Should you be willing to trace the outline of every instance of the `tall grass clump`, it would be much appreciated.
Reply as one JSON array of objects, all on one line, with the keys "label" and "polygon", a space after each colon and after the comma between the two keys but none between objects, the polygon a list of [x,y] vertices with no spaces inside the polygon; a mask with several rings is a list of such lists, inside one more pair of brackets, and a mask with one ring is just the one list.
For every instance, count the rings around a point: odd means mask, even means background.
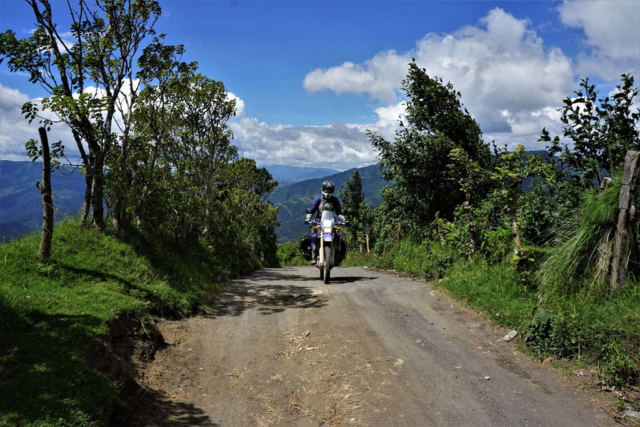
[{"label": "tall grass clump", "polygon": [[[612,186],[604,192],[599,193],[594,190],[587,193],[579,210],[564,223],[557,226],[554,231],[556,237],[548,244],[549,250],[548,255],[541,265],[538,275],[540,280],[540,289],[544,298],[554,298],[586,292],[585,295],[602,296],[608,289],[607,281],[613,249],[618,201],[621,185],[621,174],[616,174],[613,178]],[[632,241],[637,241],[632,236]]]}]

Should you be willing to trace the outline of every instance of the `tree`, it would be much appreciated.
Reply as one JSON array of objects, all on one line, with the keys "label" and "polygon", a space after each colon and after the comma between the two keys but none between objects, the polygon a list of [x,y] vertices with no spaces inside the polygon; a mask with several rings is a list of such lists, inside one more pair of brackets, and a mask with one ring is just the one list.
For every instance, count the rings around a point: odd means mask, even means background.
[{"label": "tree", "polygon": [[432,78],[413,61],[409,66],[407,78],[403,82],[403,89],[408,100],[406,122],[400,120],[395,139],[392,143],[373,133],[369,133],[370,140],[374,147],[379,150],[379,162],[386,180],[395,181],[392,192],[386,192],[393,195],[394,201],[387,204],[397,211],[407,223],[414,234],[423,235],[428,224],[432,222],[436,212],[440,211],[441,215],[446,218],[452,218],[456,206],[464,200],[464,196],[459,187],[453,180],[447,178],[450,152],[457,148],[463,149],[472,161],[476,161],[483,168],[491,162],[491,151],[489,145],[483,141],[480,127],[460,102],[460,93],[455,91],[451,83],[444,84],[440,78]]},{"label": "tree", "polygon": [[[103,202],[105,158],[113,148],[126,150],[131,125],[129,112],[133,110],[140,84],[135,79],[135,60],[146,36],[155,34],[153,27],[162,12],[156,0],[97,0],[94,6],[85,0],[79,0],[76,9],[68,3],[72,22],[70,31],[73,42],[69,41],[55,23],[51,3],[47,0],[26,0],[36,17],[36,29],[31,37],[18,40],[10,29],[0,36],[0,54],[3,60],[7,58],[10,72],[28,72],[32,83],[41,85],[50,95],[42,101],[42,109],[50,111],[70,127],[82,159],[87,187],[81,222],[86,221],[90,205],[93,212],[93,223],[99,229],[105,229]],[[30,121],[39,117],[49,126],[53,121],[41,118],[37,104],[28,102],[23,107],[24,114]]]},{"label": "tree", "polygon": [[339,193],[342,204],[344,214],[350,222],[349,225],[350,236],[349,240],[353,243],[358,243],[360,246],[360,252],[363,252],[363,247],[365,244],[368,252],[370,247],[370,239],[372,228],[372,212],[370,206],[364,200],[364,196],[362,192],[362,180],[357,169],[352,176],[352,180],[347,180]]},{"label": "tree", "polygon": [[178,215],[183,216],[184,224],[195,224],[192,220],[199,216],[198,210],[204,209],[204,221],[200,234],[210,234],[212,217],[214,212],[211,207],[214,200],[219,197],[218,182],[227,164],[238,158],[237,148],[230,143],[232,135],[226,124],[229,119],[235,115],[235,100],[229,100],[223,84],[200,74],[185,73],[170,89],[168,103],[170,110],[168,134],[157,142],[161,147],[164,164],[171,169],[176,185],[173,196],[181,200],[182,209],[178,209]]},{"label": "tree", "polygon": [[610,175],[616,169],[623,167],[627,150],[640,150],[640,128],[638,124],[640,117],[640,109],[632,110],[633,101],[639,90],[633,87],[634,76],[623,74],[621,84],[617,85],[612,97],[599,98],[595,85],[589,83],[589,78],[581,79],[580,90],[574,92],[575,98],[567,97],[564,101],[564,107],[560,109],[562,116],[564,141],[557,136],[552,140],[547,130],[543,128],[540,140],[551,144],[548,148],[551,155],[559,154],[563,164],[571,168],[571,172],[578,175],[584,188],[597,188],[602,181],[603,173]]}]

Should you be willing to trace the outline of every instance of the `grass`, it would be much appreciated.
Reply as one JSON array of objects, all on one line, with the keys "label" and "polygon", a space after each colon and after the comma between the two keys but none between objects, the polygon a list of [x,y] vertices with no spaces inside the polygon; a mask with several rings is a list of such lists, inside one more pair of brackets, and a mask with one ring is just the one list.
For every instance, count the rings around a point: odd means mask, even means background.
[{"label": "grass", "polygon": [[280,266],[284,267],[291,266],[306,266],[310,265],[310,261],[307,261],[303,256],[301,252],[299,243],[286,242],[278,244],[277,256]]},{"label": "grass", "polygon": [[492,265],[488,265],[484,259],[478,258],[473,262],[459,262],[452,266],[442,282],[436,283],[436,286],[446,289],[451,296],[491,318],[495,324],[521,331],[525,330],[534,310],[537,306],[537,299],[535,293],[520,284],[513,270],[508,262]]},{"label": "grass", "polygon": [[106,425],[112,402],[118,391],[118,384],[110,377],[89,367],[85,362],[84,353],[89,345],[108,331],[110,323],[122,313],[143,323],[151,313],[180,316],[190,313],[208,295],[217,291],[216,282],[235,272],[220,268],[219,263],[206,248],[179,248],[136,235],[126,241],[109,234],[101,234],[91,229],[81,230],[75,221],[57,224],[54,235],[52,261],[48,266],[34,262],[39,243],[39,235],[34,234],[0,246],[0,425],[63,426]]}]

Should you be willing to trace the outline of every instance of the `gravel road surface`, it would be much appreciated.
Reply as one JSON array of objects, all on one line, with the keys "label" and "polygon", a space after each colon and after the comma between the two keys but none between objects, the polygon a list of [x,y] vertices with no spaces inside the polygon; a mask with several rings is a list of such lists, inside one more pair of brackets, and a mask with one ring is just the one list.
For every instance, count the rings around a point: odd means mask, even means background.
[{"label": "gravel road surface", "polygon": [[135,423],[148,425],[271,426],[603,426],[617,425],[602,410],[584,403],[584,396],[561,384],[558,375],[534,364],[517,351],[515,343],[500,341],[505,331],[495,329],[482,318],[435,291],[427,283],[360,268],[337,268],[332,271],[332,282],[326,286],[319,278],[319,270],[311,267],[292,267],[279,269],[265,269],[226,284],[224,294],[210,313],[176,321],[160,321],[159,327],[168,345],[144,371],[144,385],[164,399],[156,412]]}]

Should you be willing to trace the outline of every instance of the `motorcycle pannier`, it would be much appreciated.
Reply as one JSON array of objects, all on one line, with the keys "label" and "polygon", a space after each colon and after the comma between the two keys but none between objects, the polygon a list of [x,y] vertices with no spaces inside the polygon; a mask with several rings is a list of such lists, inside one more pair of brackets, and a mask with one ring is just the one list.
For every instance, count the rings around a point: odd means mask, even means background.
[{"label": "motorcycle pannier", "polygon": [[307,235],[302,238],[302,240],[300,244],[300,249],[304,257],[309,262],[312,258],[312,240],[311,236]]}]

